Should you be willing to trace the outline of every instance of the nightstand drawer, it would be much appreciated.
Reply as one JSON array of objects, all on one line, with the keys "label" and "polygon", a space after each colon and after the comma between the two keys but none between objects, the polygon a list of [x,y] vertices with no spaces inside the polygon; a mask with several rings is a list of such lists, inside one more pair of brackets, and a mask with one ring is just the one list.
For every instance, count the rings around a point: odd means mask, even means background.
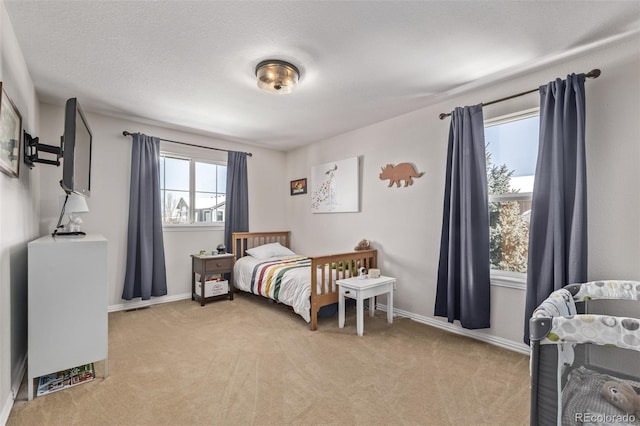
[{"label": "nightstand drawer", "polygon": [[232,270],[233,262],[233,257],[225,257],[220,259],[210,258],[205,260],[204,270],[205,274],[211,273],[222,272],[229,272]]}]

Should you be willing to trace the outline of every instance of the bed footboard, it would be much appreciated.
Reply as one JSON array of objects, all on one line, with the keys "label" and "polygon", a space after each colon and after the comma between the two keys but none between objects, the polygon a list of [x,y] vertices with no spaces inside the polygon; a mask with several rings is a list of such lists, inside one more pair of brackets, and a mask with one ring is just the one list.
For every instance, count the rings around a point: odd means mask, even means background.
[{"label": "bed footboard", "polygon": [[[352,252],[322,256],[311,257],[311,321],[310,326],[311,330],[317,330],[317,324],[318,312],[321,307],[333,304],[338,302],[338,288],[336,280],[357,276],[359,267],[363,267],[368,270],[377,266],[377,250],[363,250]],[[328,283],[325,285],[319,285],[319,283]]]}]

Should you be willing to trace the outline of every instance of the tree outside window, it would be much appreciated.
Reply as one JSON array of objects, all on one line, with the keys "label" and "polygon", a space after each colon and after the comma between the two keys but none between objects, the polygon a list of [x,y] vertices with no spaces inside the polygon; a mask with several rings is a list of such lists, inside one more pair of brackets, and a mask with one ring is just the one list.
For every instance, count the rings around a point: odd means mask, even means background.
[{"label": "tree outside window", "polygon": [[536,111],[495,120],[485,123],[487,177],[489,201],[490,241],[490,268],[495,271],[506,271],[524,274],[527,269],[529,229],[532,193],[537,155],[539,117]]}]

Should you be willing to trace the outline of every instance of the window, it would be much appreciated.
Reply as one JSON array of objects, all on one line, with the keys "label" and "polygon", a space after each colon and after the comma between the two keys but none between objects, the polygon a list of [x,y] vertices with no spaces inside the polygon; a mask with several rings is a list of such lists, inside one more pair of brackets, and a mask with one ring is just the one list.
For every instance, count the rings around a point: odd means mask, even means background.
[{"label": "window", "polygon": [[539,110],[535,109],[491,120],[485,121],[485,134],[489,204],[490,236],[490,265],[492,277],[499,277],[518,282],[524,282],[527,266],[529,230],[532,195],[538,147],[539,121]]},{"label": "window", "polygon": [[226,193],[226,164],[206,161],[167,153],[161,153],[160,160],[160,188],[162,203],[163,225],[218,224],[224,223],[224,217]]}]

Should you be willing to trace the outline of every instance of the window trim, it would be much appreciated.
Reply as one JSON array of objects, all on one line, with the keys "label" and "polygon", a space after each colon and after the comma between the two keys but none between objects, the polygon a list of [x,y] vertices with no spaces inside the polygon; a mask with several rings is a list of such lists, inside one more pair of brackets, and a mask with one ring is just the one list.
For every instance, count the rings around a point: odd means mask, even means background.
[{"label": "window trim", "polygon": [[488,194],[488,203],[500,202],[498,203],[507,202],[528,201],[532,201],[532,192],[518,192],[516,193],[494,194]]},{"label": "window trim", "polygon": [[[494,269],[490,269],[490,282],[491,286],[501,287],[522,290],[526,290],[526,273]],[[484,120],[484,128],[496,126],[537,116],[540,114],[540,106]],[[531,201],[533,193],[529,192],[524,193],[488,194],[488,202]]]},{"label": "window trim", "polygon": [[493,269],[490,269],[490,282],[491,286],[502,287],[520,290],[526,290],[526,273],[517,272]]},{"label": "window trim", "polygon": [[536,116],[539,116],[540,111],[540,107],[532,108],[515,112],[484,120],[484,128],[491,127],[498,125],[505,124],[510,122],[517,121],[529,118]]},{"label": "window trim", "polygon": [[205,231],[215,231],[224,230],[225,226],[224,222],[218,222],[216,223],[207,223],[209,224],[202,223],[180,224],[163,224],[163,231],[168,231],[172,232],[179,231],[192,231],[196,232]]},{"label": "window trim", "polygon": [[[189,206],[195,206],[195,162],[204,163],[227,167],[228,165],[226,161],[208,159],[164,150],[160,150],[160,156],[189,161]],[[193,231],[203,231],[210,230],[215,231],[224,230],[225,226],[225,221],[208,222],[195,222],[195,209],[190,208],[189,219],[190,223],[168,224],[163,223],[162,227],[164,231],[169,231],[171,232],[188,230]]]}]

